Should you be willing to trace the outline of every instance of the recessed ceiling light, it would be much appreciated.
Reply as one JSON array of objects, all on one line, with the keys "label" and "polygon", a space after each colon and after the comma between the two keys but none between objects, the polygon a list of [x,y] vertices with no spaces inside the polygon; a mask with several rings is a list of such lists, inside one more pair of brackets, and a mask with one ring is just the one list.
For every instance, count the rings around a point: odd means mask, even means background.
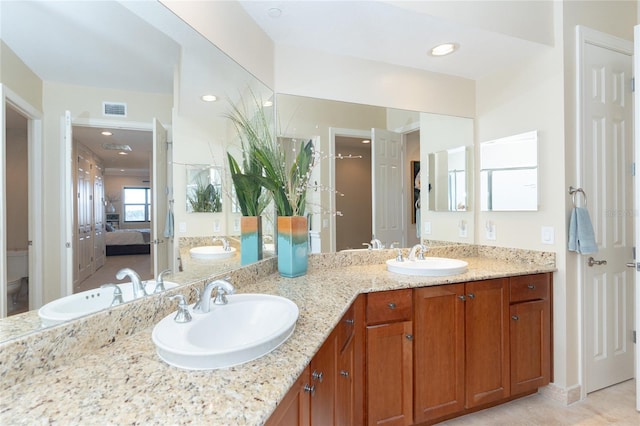
[{"label": "recessed ceiling light", "polygon": [[112,136],[112,132],[108,131],[104,130],[106,131],[102,131],[101,134],[105,136]]},{"label": "recessed ceiling light", "polygon": [[121,151],[117,154],[124,155],[128,155],[128,153],[123,151]]},{"label": "recessed ceiling light", "polygon": [[459,45],[455,43],[445,43],[434,47],[431,49],[430,54],[433,56],[444,56],[452,53],[458,49]]},{"label": "recessed ceiling light", "polygon": [[214,95],[205,95],[201,96],[201,99],[206,102],[215,102],[217,99],[218,98]]},{"label": "recessed ceiling light", "polygon": [[128,151],[132,151],[131,147],[129,145],[125,144],[110,144],[106,143],[102,145],[103,149],[107,150]]},{"label": "recessed ceiling light", "polygon": [[269,8],[267,11],[268,16],[272,18],[277,18],[281,16],[282,15],[282,11],[281,9],[276,7],[271,7],[273,8]]},{"label": "recessed ceiling light", "polygon": [[368,140],[362,140],[362,143],[364,144],[368,144],[372,141]]},{"label": "recessed ceiling light", "polygon": [[263,104],[264,107],[271,107],[273,104],[273,102],[271,101],[264,101]]}]

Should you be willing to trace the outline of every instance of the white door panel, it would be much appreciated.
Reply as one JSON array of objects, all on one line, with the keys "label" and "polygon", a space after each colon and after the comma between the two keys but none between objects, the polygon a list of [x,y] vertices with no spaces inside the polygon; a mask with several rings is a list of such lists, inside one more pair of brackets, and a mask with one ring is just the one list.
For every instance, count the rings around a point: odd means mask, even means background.
[{"label": "white door panel", "polygon": [[[640,97],[636,95],[634,98],[634,109],[635,131],[634,138],[635,160],[636,165],[640,165],[640,129],[637,127],[640,126]],[[640,26],[634,27],[634,73],[635,81],[640,81],[640,50]],[[638,283],[640,283],[640,271],[637,267],[634,275],[635,283],[634,287],[635,293],[635,326],[636,336],[640,329],[640,289],[638,289]],[[636,395],[636,409],[640,412],[640,350],[637,349],[637,344],[636,342],[635,361]],[[635,212],[640,212],[640,182],[638,176],[638,172],[636,172],[635,183],[635,199],[634,197]],[[640,245],[640,225],[638,215],[635,215],[634,223],[635,229],[635,241],[636,253]],[[636,254],[636,263],[638,260],[638,255]]]},{"label": "white door panel", "polygon": [[372,234],[388,246],[395,242],[399,243],[402,248],[405,244],[404,187],[403,170],[404,148],[401,134],[382,129],[372,129],[372,192],[373,202]]},{"label": "white door panel", "polygon": [[[587,207],[592,220],[599,253],[591,255],[582,255],[583,279],[585,337],[586,391],[591,392],[633,377],[634,361],[634,346],[632,342],[633,320],[634,278],[633,273],[625,264],[632,259],[633,239],[633,195],[633,181],[632,170],[633,162],[631,90],[631,56],[605,47],[587,42],[582,47],[582,83],[581,87],[583,104],[581,135],[582,168],[581,185],[587,195]],[[588,266],[589,257],[606,262],[607,264]]]},{"label": "white door panel", "polygon": [[169,241],[164,235],[164,229],[165,221],[168,211],[168,195],[169,190],[168,186],[167,171],[168,145],[167,131],[157,119],[153,119],[153,144],[152,179],[152,201],[151,206],[152,242],[151,246],[153,259],[153,273],[155,277],[161,271],[168,269],[169,261]]}]

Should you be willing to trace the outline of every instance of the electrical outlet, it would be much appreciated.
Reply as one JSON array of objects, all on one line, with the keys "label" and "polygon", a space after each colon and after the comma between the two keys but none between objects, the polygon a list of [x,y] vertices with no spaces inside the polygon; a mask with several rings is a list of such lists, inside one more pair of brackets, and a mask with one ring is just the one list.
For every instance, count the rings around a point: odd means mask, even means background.
[{"label": "electrical outlet", "polygon": [[460,238],[467,238],[467,226],[465,222],[464,221],[460,221],[458,225],[459,235]]},{"label": "electrical outlet", "polygon": [[234,232],[239,232],[240,230],[240,221],[239,219],[235,219],[234,222]]},{"label": "electrical outlet", "polygon": [[489,220],[486,224],[486,239],[489,240],[496,240],[496,225],[490,221]]},{"label": "electrical outlet", "polygon": [[187,226],[186,222],[179,222],[179,232],[182,233],[186,233],[187,231]]},{"label": "electrical outlet", "polygon": [[431,222],[427,221],[423,223],[423,233],[426,235],[430,235],[431,233]]},{"label": "electrical outlet", "polygon": [[220,232],[220,222],[217,220],[215,220],[213,226],[214,232],[216,233]]}]

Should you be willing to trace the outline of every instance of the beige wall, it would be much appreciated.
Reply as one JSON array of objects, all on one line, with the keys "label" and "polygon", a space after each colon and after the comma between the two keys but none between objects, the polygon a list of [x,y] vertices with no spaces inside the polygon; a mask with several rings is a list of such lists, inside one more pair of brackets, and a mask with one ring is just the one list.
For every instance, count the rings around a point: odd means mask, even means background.
[{"label": "beige wall", "polygon": [[124,202],[123,191],[125,187],[150,187],[149,176],[123,175],[105,175],[104,180],[105,196],[111,197],[115,196],[118,201],[114,202],[113,204],[116,210],[115,213],[120,213],[120,225],[121,229],[127,229],[150,228],[150,222],[136,223],[128,225],[124,223],[123,200]]},{"label": "beige wall", "polygon": [[2,40],[0,40],[0,82],[19,96],[34,108],[42,111],[43,85],[42,80],[28,68]]}]

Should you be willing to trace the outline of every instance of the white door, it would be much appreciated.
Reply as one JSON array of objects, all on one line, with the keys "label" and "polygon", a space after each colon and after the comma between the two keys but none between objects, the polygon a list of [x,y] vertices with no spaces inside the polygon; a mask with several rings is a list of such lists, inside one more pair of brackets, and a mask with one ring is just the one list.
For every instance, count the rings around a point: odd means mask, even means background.
[{"label": "white door", "polygon": [[5,163],[6,155],[6,139],[5,106],[6,102],[3,85],[0,83],[0,237],[0,271],[5,271],[0,274],[0,319],[7,316],[7,264],[6,237],[6,205],[6,167]]},{"label": "white door", "polygon": [[[635,114],[634,118],[635,126],[634,144],[635,156],[635,164],[640,166],[640,127],[640,96],[635,95],[634,100]],[[634,81],[640,81],[640,26],[634,27]],[[640,283],[640,271],[636,262],[635,283],[635,326],[636,336],[640,331],[640,290],[637,283]],[[636,409],[640,412],[640,350],[637,349],[637,342],[636,344],[635,358],[636,398]],[[636,212],[640,211],[640,174],[636,171],[635,184],[635,197],[634,199]],[[635,214],[634,227],[635,225],[635,247],[640,247],[640,218]],[[635,260],[638,263],[638,254]]]},{"label": "white door", "polygon": [[372,234],[388,247],[395,242],[405,247],[405,206],[403,170],[404,148],[402,134],[382,129],[372,129],[372,203],[373,207],[372,222]]},{"label": "white door", "polygon": [[63,191],[64,203],[62,207],[64,222],[61,227],[62,235],[62,242],[65,247],[60,247],[63,264],[61,268],[60,291],[60,298],[73,293],[74,257],[73,245],[74,231],[74,204],[75,198],[73,192],[74,182],[73,177],[75,160],[72,154],[73,140],[71,115],[70,111],[65,111],[61,128],[63,133],[64,147],[61,160],[63,166],[64,182]]},{"label": "white door", "polygon": [[161,271],[168,269],[169,261],[169,241],[164,235],[164,229],[166,218],[168,211],[168,195],[169,189],[168,185],[167,172],[168,144],[167,131],[157,119],[153,119],[153,126],[152,184],[152,198],[151,202],[152,210],[151,214],[152,234],[152,242],[151,246],[153,259],[154,277]]},{"label": "white door", "polygon": [[[632,258],[634,241],[633,222],[633,185],[632,94],[631,87],[632,67],[630,46],[627,53],[609,46],[598,38],[599,33],[587,32],[583,38],[581,68],[582,117],[581,124],[581,185],[587,196],[587,206],[592,220],[599,252],[592,255],[582,255],[584,307],[586,373],[586,392],[591,392],[631,378],[634,374],[634,346],[632,337],[634,312],[634,273],[626,265]],[[589,262],[590,257],[597,263]]]}]

